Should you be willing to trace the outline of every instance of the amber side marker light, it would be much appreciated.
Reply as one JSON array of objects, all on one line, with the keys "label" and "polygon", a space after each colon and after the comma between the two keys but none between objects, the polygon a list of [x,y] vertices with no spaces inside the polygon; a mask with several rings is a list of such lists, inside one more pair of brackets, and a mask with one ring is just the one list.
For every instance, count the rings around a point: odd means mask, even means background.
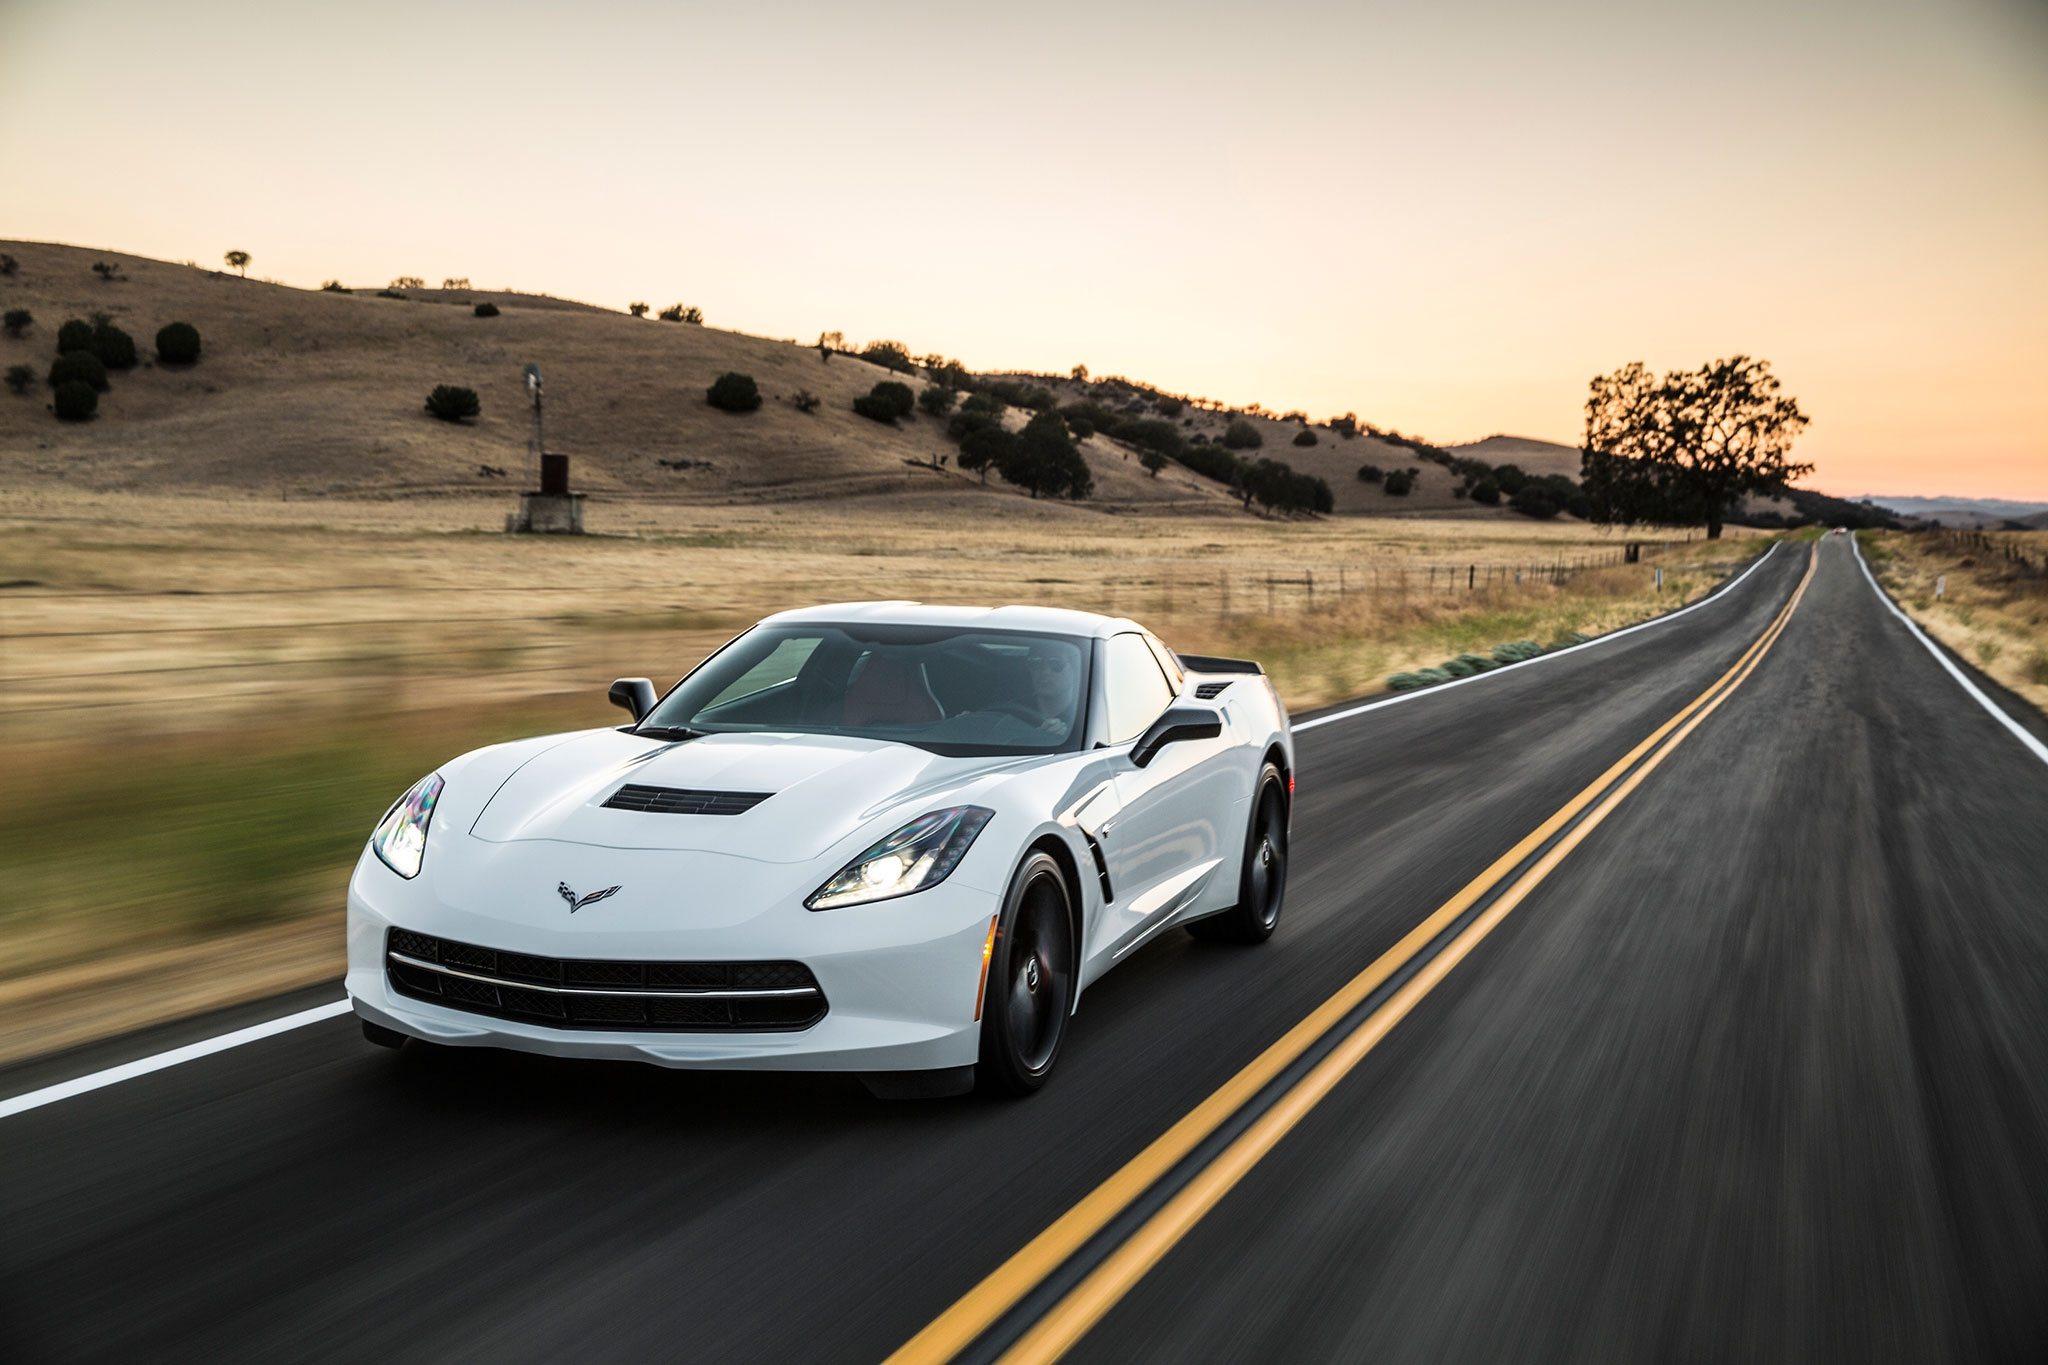
[{"label": "amber side marker light", "polygon": [[996,936],[1000,915],[992,916],[985,940],[975,1001],[974,1018],[977,1022],[981,1019],[984,1005],[986,982],[992,956],[993,944]]}]

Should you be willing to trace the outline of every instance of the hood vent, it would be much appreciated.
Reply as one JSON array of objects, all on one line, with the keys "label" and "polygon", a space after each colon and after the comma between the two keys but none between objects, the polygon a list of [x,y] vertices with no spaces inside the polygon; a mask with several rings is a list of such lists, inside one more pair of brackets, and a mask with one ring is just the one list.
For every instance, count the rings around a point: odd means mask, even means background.
[{"label": "hood vent", "polygon": [[634,784],[626,784],[603,803],[605,808],[653,813],[707,815],[736,815],[747,812],[773,793],[725,792],[683,789]]},{"label": "hood vent", "polygon": [[1213,699],[1231,685],[1231,680],[1201,682],[1195,690],[1197,698],[1205,700]]}]

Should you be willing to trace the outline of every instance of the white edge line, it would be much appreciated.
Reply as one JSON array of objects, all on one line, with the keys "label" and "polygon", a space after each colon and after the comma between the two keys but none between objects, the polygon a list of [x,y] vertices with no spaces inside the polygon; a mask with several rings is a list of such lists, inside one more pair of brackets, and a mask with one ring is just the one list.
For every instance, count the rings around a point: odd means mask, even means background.
[{"label": "white edge line", "polygon": [[1859,567],[1880,601],[1893,615],[1897,617],[1972,699],[2007,729],[2041,761],[2048,764],[2048,747],[1984,693],[1912,619],[1892,599],[1875,578],[1852,534],[1851,542]]},{"label": "white edge line", "polygon": [[1437,695],[1459,686],[1498,677],[1524,667],[1545,662],[1608,643],[1634,633],[1671,622],[1689,613],[1727,598],[1739,584],[1771,557],[1784,542],[1776,542],[1726,585],[1702,600],[1644,622],[1599,636],[1591,640],[1479,673],[1382,698],[1337,712],[1290,725],[1290,732],[1297,733],[1389,706]]},{"label": "white edge line", "polygon": [[[345,998],[6,1099],[0,1099],[1,1119],[338,1016],[351,1010],[350,1000]],[[1590,641],[1487,672],[1382,699],[1290,726],[1297,733],[1404,701],[1410,701],[1585,649],[1670,621],[1729,596],[1733,589],[1771,557],[1779,546],[1775,544],[1725,587],[1692,605]]]},{"label": "white edge line", "polygon": [[291,1014],[16,1096],[0,1101],[0,1119],[96,1090],[344,1014],[352,1008],[349,1000],[344,998]]}]

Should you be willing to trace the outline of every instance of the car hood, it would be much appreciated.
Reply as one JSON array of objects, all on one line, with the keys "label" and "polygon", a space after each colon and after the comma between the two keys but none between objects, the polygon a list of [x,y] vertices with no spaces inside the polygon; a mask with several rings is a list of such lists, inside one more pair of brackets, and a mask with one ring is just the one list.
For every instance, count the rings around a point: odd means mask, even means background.
[{"label": "car hood", "polygon": [[[672,743],[606,729],[577,735],[533,755],[506,778],[482,808],[469,833],[487,841],[555,840],[603,847],[717,852],[776,863],[808,862],[899,803],[943,793],[981,775],[1031,762],[1020,758],[946,758],[912,746],[858,738],[796,734],[722,734]],[[605,808],[604,802],[628,783],[699,791],[767,794],[767,799],[738,815],[669,814]]]}]

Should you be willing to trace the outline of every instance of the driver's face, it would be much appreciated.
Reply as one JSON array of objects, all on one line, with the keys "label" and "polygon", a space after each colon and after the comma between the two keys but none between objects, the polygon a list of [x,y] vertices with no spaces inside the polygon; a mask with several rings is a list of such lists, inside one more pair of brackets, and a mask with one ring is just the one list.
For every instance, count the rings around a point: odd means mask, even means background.
[{"label": "driver's face", "polygon": [[1069,707],[1075,694],[1074,662],[1062,653],[1033,653],[1027,661],[1031,684],[1038,703],[1051,715],[1063,714]]}]

